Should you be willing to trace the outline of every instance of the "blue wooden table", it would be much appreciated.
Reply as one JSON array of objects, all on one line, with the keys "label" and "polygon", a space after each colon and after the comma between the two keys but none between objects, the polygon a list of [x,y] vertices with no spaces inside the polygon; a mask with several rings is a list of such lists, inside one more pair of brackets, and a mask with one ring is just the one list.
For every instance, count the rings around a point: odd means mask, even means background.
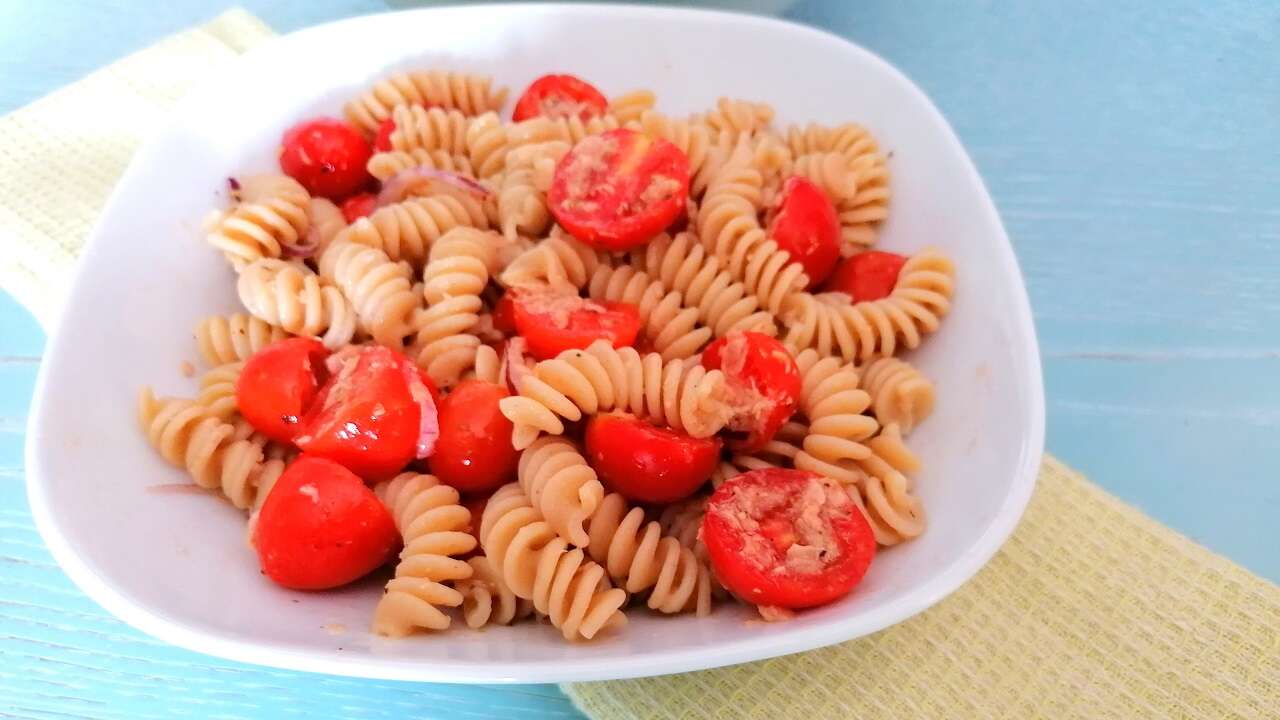
[{"label": "blue wooden table", "polygon": [[[1046,363],[1050,450],[1125,500],[1274,582],[1280,579],[1280,252],[1280,5],[1240,1],[1209,6],[1182,0],[1146,3],[1024,3],[866,2],[804,0],[739,4],[783,9],[786,17],[827,28],[880,53],[917,81],[951,119],[993,192],[1027,276]],[[56,567],[33,528],[23,489],[22,445],[27,410],[44,343],[43,331],[21,307],[0,292],[0,716],[55,718],[285,717],[438,718],[575,717],[577,713],[554,686],[472,687],[363,681],[268,670],[219,661],[164,645],[122,625],[82,595]],[[0,0],[0,113],[7,112],[96,68],[224,9],[219,0],[169,0],[122,13],[114,2]],[[379,0],[244,0],[243,4],[280,31],[389,7]]]}]

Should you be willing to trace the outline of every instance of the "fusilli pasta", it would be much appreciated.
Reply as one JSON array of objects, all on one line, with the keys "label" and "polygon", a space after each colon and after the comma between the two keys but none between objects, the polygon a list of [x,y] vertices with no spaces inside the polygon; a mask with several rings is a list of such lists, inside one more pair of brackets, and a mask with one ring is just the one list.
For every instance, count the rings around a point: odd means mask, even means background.
[{"label": "fusilli pasta", "polygon": [[861,385],[872,398],[871,410],[882,425],[896,425],[904,435],[909,433],[932,412],[935,396],[933,383],[909,363],[896,358],[878,358],[860,369]]},{"label": "fusilli pasta", "polygon": [[432,151],[436,150],[443,151],[455,156],[466,154],[466,135],[472,120],[458,110],[448,110],[437,107],[426,108],[420,105],[397,105],[390,114],[395,127],[388,137],[392,150],[407,152],[417,150]]},{"label": "fusilli pasta", "polygon": [[272,325],[258,318],[242,313],[235,313],[225,316],[209,316],[200,321],[194,332],[198,350],[204,362],[211,366],[215,366],[246,359],[267,345],[286,338],[288,334],[281,328]]},{"label": "fusilli pasta", "polygon": [[203,374],[199,382],[200,392],[196,399],[196,403],[204,408],[208,414],[227,423],[237,416],[236,384],[244,365],[242,361],[217,366]]},{"label": "fusilli pasta", "polygon": [[454,155],[444,150],[437,149],[433,150],[415,149],[407,151],[395,150],[375,153],[367,164],[367,171],[379,181],[386,182],[396,175],[412,168],[425,168],[469,175],[476,175],[470,160],[466,155]]},{"label": "fusilli pasta", "polygon": [[422,296],[412,293],[411,269],[393,262],[381,249],[339,239],[332,244],[320,258],[321,275],[335,284],[351,302],[357,313],[361,326],[368,331],[379,344],[398,349],[403,347],[404,338],[414,330],[413,319],[416,312],[422,308]]},{"label": "fusilli pasta", "polygon": [[463,604],[463,595],[448,583],[472,577],[472,566],[459,558],[475,548],[476,540],[466,529],[470,522],[470,512],[460,505],[458,491],[429,475],[407,472],[375,486],[374,491],[391,512],[404,543],[394,578],[387,583],[384,593],[374,611],[373,633],[394,637],[406,636],[416,629],[444,630],[450,626],[450,618],[439,607],[456,607]]},{"label": "fusilli pasta", "polygon": [[872,453],[864,442],[880,428],[875,419],[864,414],[870,403],[870,396],[858,387],[859,378],[853,366],[833,357],[822,357],[813,349],[806,349],[795,355],[802,377],[800,408],[809,422],[809,431],[803,442],[803,450],[794,456],[795,468],[816,472],[848,484],[856,483],[863,476],[852,463],[868,458]]},{"label": "fusilli pasta", "polygon": [[221,250],[237,271],[252,261],[266,257],[273,258],[280,257],[285,246],[297,246],[305,239],[309,226],[308,208],[310,196],[300,183],[288,176],[268,174],[245,177],[237,181],[233,195],[234,205],[228,210],[218,214],[210,220],[208,240],[213,246]]},{"label": "fusilli pasta", "polygon": [[581,548],[572,549],[540,515],[518,483],[502,486],[487,502],[482,517],[480,535],[485,554],[500,571],[507,586],[517,597],[532,600],[536,610],[548,617],[567,639],[591,639],[604,629],[625,624],[626,619],[621,609],[627,599],[626,591],[611,586],[604,568],[589,559]]},{"label": "fusilli pasta", "polygon": [[549,436],[540,438],[529,446],[521,456],[518,467],[518,482],[534,506],[560,537],[571,544],[580,547],[587,547],[589,539],[585,524],[597,509],[604,495],[604,490],[594,471],[571,442],[562,438]]},{"label": "fusilli pasta", "polygon": [[507,287],[523,287],[549,285],[553,287],[568,287],[579,289],[585,286],[594,272],[605,260],[603,254],[570,236],[557,233],[519,254],[507,266],[499,277],[500,282]]},{"label": "fusilli pasta", "polygon": [[356,312],[339,289],[326,283],[306,266],[264,257],[246,266],[237,280],[237,290],[242,303],[251,314],[294,335],[320,337],[327,348],[336,349],[349,343],[356,332]]},{"label": "fusilli pasta", "polygon": [[455,227],[489,228],[488,218],[480,201],[473,197],[460,193],[440,193],[423,197],[414,197],[379,208],[367,217],[359,219],[337,237],[337,242],[346,241],[382,250],[393,261],[406,261],[415,269],[423,267],[432,243]]},{"label": "fusilli pasta", "polygon": [[394,106],[409,104],[456,110],[468,116],[480,115],[488,111],[500,111],[508,92],[506,88],[494,88],[491,78],[487,76],[442,70],[426,70],[422,71],[398,72],[379,80],[368,90],[345,105],[344,112],[347,120],[371,137],[383,121],[391,116]]},{"label": "fusilli pasta", "polygon": [[457,383],[474,362],[480,341],[471,331],[478,321],[483,304],[479,296],[487,284],[490,269],[497,262],[491,233],[460,226],[448,232],[431,247],[430,257],[423,275],[423,294],[427,307],[414,320],[416,332],[412,353],[418,365],[425,369],[438,386],[449,387]]},{"label": "fusilli pasta", "polygon": [[534,611],[532,603],[526,599],[517,598],[506,585],[499,572],[486,555],[470,557],[466,562],[472,567],[472,575],[468,579],[456,581],[455,587],[462,596],[462,615],[468,627],[475,629],[491,624],[508,625],[515,621],[532,615]]}]

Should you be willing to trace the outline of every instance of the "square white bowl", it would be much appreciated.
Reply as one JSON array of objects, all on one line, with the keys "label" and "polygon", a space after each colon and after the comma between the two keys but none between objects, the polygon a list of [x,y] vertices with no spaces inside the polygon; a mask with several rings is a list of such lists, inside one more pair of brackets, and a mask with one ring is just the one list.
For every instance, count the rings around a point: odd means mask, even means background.
[{"label": "square white bowl", "polygon": [[[802,651],[874,632],[919,612],[955,590],[990,558],[1013,529],[1032,491],[1043,444],[1044,414],[1039,358],[1025,289],[1005,231],[974,167],[948,124],[921,91],[883,60],[832,35],[780,21],[703,11],[621,6],[521,5],[428,9],[358,18],[297,32],[249,52],[215,82],[190,93],[165,129],[140,149],[108,204],[81,259],[78,276],[41,368],[27,449],[29,494],[37,524],[57,560],[86,593],[127,622],[155,636],[197,651],[253,663],[355,676],[450,682],[538,682],[607,679],[695,670]],[[290,593],[263,579],[243,538],[244,515],[208,496],[157,492],[156,485],[187,481],[149,447],[134,421],[136,392],[144,384],[191,395],[193,382],[178,375],[181,362],[195,358],[191,329],[201,316],[238,309],[231,270],[204,241],[198,222],[222,197],[226,176],[271,168],[282,130],[304,117],[340,113],[341,103],[391,69],[442,66],[489,74],[517,92],[538,75],[559,70],[582,74],[610,95],[637,88],[654,89],[662,109],[675,114],[705,109],[721,95],[769,101],[783,122],[860,122],[872,130],[890,156],[893,196],[880,247],[905,254],[935,244],[953,257],[958,270],[954,310],[912,359],[938,383],[937,411],[909,440],[926,464],[917,486],[930,519],[923,537],[882,553],[851,597],[781,624],[746,623],[751,612],[726,605],[704,619],[633,613],[626,631],[591,643],[569,644],[537,622],[477,632],[460,630],[393,641],[372,637],[365,631],[379,592],[373,583],[324,594]]]}]

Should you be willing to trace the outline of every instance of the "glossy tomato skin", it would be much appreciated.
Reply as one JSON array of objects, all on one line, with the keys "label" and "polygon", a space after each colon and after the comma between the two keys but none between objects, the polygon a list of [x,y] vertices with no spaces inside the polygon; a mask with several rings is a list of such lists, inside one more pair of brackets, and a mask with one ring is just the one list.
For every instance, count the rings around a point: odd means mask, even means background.
[{"label": "glossy tomato skin", "polygon": [[688,497],[706,483],[719,460],[721,444],[717,438],[694,439],[684,433],[666,428],[660,428],[628,414],[612,413],[592,416],[585,430],[585,446],[587,458],[606,486],[633,501],[644,503],[669,503]]},{"label": "glossy tomato skin", "polygon": [[371,179],[366,168],[371,155],[370,145],[356,129],[343,121],[330,118],[319,118],[299,123],[288,130],[283,137],[279,160],[282,170],[299,182],[312,194],[338,201],[364,188]]},{"label": "glossy tomato skin", "polygon": [[316,339],[300,337],[282,340],[265,347],[247,360],[236,383],[236,401],[240,414],[258,431],[278,442],[291,443],[298,432],[301,420],[317,396],[320,387],[328,377],[325,361],[330,352]]},{"label": "glossy tomato skin", "polygon": [[338,587],[356,580],[385,563],[396,552],[400,537],[390,512],[361,479],[340,465],[329,460],[303,455],[294,461],[279,478],[262,506],[254,529],[254,543],[263,573],[283,587],[300,590],[322,590]]},{"label": "glossy tomato skin", "polygon": [[557,165],[548,195],[548,204],[557,221],[576,238],[594,247],[611,251],[625,251],[643,245],[672,224],[685,210],[689,186],[689,164],[687,156],[670,142],[627,129],[619,129],[582,139]]},{"label": "glossy tomato skin", "polygon": [[305,452],[335,461],[368,481],[373,482],[392,476],[415,459],[429,456],[438,433],[437,392],[430,380],[405,356],[382,346],[361,346],[331,358],[331,377],[321,390],[303,422],[294,443]]},{"label": "glossy tomato skin", "polygon": [[539,116],[554,117],[567,117],[575,115],[584,120],[604,114],[609,102],[598,89],[576,76],[565,74],[544,75],[534,81],[518,100],[513,111],[512,121],[519,122]]},{"label": "glossy tomato skin", "polygon": [[374,152],[387,152],[392,150],[391,136],[396,128],[394,120],[389,117],[380,123],[375,134],[373,145]]},{"label": "glossy tomato skin", "polygon": [[[572,295],[551,296],[545,293],[523,291],[514,297],[513,312],[516,330],[526,341],[530,354],[541,360],[549,359],[566,350],[587,348],[595,340],[606,339],[616,348],[634,345],[641,323],[637,306],[628,303],[587,301]],[[553,306],[570,309],[553,310]]]},{"label": "glossy tomato skin", "polygon": [[750,410],[730,422],[730,429],[746,433],[746,437],[733,437],[727,444],[737,452],[755,452],[769,442],[780,428],[794,413],[800,398],[802,379],[794,358],[784,345],[772,337],[756,332],[729,333],[712,343],[703,350],[702,365],[708,369],[719,369],[724,373],[735,404]]},{"label": "glossy tomato skin", "polygon": [[793,176],[784,183],[779,199],[778,209],[769,228],[769,236],[796,261],[802,264],[809,279],[809,289],[818,286],[830,275],[839,259],[840,226],[835,207],[824,191],[811,181],[801,176]]},{"label": "glossy tomato skin", "polygon": [[500,411],[498,402],[510,394],[504,387],[478,379],[464,380],[445,397],[440,406],[440,434],[434,453],[428,460],[430,471],[443,482],[463,492],[477,493],[490,491],[514,479],[519,455],[512,445],[513,424]]},{"label": "glossy tomato skin", "polygon": [[826,290],[846,293],[856,302],[878,300],[889,296],[892,292],[907,258],[894,253],[870,250],[862,252],[846,259],[840,263],[827,284]]},{"label": "glossy tomato skin", "polygon": [[377,199],[375,195],[366,192],[353,195],[342,202],[340,209],[347,223],[353,223],[360,218],[369,216],[377,206]]},{"label": "glossy tomato skin", "polygon": [[[749,472],[726,480],[709,499],[700,533],[718,580],[735,595],[753,604],[795,609],[824,605],[846,595],[860,582],[874,558],[877,547],[870,526],[846,491],[836,481],[803,471],[776,468]],[[814,517],[822,526],[822,532],[813,531]]]}]

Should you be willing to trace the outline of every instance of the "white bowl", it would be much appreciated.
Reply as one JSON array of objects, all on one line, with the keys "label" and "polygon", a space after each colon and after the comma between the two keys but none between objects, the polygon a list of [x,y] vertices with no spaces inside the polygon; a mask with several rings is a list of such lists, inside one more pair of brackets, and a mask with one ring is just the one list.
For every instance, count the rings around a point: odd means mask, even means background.
[{"label": "white bowl", "polygon": [[[190,93],[167,127],[138,152],[91,236],[65,314],[50,343],[38,384],[27,453],[29,492],[37,524],[58,562],[84,591],[112,612],[147,633],[196,651],[253,663],[355,676],[450,682],[537,682],[607,679],[695,670],[808,650],[871,633],[918,613],[956,589],[988,560],[1013,529],[1032,491],[1043,442],[1043,389],[1028,301],[1009,241],[981,179],[948,124],[920,90],[881,59],[830,34],[769,19],[690,10],[616,6],[515,6],[429,9],[358,18],[294,33],[249,52],[217,81]],[[271,168],[281,131],[303,117],[339,113],[342,102],[392,68],[446,66],[490,73],[517,92],[536,76],[553,70],[580,73],[609,93],[652,87],[663,110],[679,114],[709,107],[720,95],[771,101],[782,121],[863,122],[891,155],[893,200],[881,247],[903,253],[938,245],[954,258],[958,271],[954,311],[912,359],[938,382],[938,410],[909,440],[926,464],[917,484],[930,519],[923,537],[880,554],[863,583],[845,600],[778,624],[747,623],[750,612],[727,604],[705,619],[633,613],[625,631],[597,642],[570,644],[539,623],[385,641],[365,632],[379,591],[371,584],[327,594],[290,593],[264,580],[243,540],[243,515],[208,496],[156,492],[156,485],[186,480],[157,456],[134,425],[135,393],[145,383],[176,394],[194,392],[177,368],[195,355],[191,332],[197,318],[238,308],[230,269],[203,240],[198,222],[221,198],[226,176]]]}]

